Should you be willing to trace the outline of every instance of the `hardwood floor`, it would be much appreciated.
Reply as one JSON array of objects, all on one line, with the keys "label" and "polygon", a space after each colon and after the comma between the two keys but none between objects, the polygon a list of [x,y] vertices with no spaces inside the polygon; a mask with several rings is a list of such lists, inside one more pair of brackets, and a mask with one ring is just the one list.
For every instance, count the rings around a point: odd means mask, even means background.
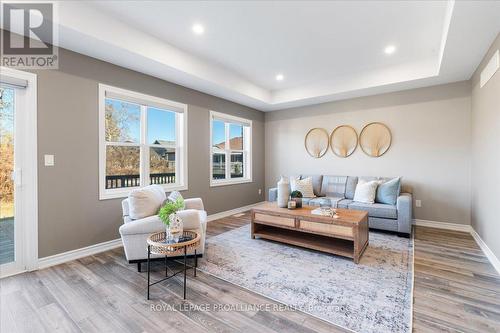
[{"label": "hardwood floor", "polygon": [[[173,279],[152,288],[152,301],[145,301],[145,273],[138,273],[135,265],[128,265],[124,259],[122,248],[110,251],[57,266],[0,280],[0,332],[190,332],[346,332],[339,328],[301,312],[287,311],[267,311],[257,308],[246,308],[242,311],[225,311],[217,307],[221,304],[240,307],[263,304],[270,306],[277,303],[214,277],[199,272],[197,279],[188,279],[188,301],[182,301],[182,279]],[[414,327],[414,332],[500,332],[500,278],[468,234],[421,227],[416,227],[415,256]],[[249,213],[242,216],[225,218],[208,224],[207,238],[249,223]],[[164,273],[159,262],[153,278],[159,278]],[[207,306],[211,311],[201,311]]]}]

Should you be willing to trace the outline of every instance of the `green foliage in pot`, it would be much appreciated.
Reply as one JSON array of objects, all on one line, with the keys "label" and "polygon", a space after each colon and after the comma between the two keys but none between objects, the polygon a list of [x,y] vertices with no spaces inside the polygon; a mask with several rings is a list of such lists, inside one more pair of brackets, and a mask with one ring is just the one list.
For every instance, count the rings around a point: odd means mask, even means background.
[{"label": "green foliage in pot", "polygon": [[170,215],[175,213],[180,210],[184,208],[184,201],[182,197],[178,197],[175,201],[167,201],[160,209],[158,214],[160,219],[166,226],[170,226]]},{"label": "green foliage in pot", "polygon": [[301,192],[296,190],[291,193],[291,198],[302,198],[303,196]]}]

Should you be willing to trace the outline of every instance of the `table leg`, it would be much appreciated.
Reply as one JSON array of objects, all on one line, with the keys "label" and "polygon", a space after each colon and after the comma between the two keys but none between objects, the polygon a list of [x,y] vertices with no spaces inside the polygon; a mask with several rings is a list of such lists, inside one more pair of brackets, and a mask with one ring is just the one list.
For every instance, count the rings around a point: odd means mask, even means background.
[{"label": "table leg", "polygon": [[187,257],[187,246],[184,246],[184,281],[183,294],[183,298],[186,299],[186,275]]},{"label": "table leg", "polygon": [[195,260],[194,271],[194,277],[196,277],[197,271],[197,261],[198,261],[197,256],[197,252],[196,248],[194,252],[195,256]]},{"label": "table leg", "polygon": [[148,245],[148,252],[147,269],[147,285],[148,283],[147,290],[147,300],[151,299],[150,298],[150,245]]}]

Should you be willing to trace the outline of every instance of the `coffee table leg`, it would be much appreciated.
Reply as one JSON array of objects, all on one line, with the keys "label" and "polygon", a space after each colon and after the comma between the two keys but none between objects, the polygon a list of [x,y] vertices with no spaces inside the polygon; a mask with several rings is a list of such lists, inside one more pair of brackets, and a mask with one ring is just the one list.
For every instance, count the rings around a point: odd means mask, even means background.
[{"label": "coffee table leg", "polygon": [[148,283],[147,290],[147,300],[151,299],[150,298],[150,245],[148,245],[148,252],[147,269],[147,285]]},{"label": "coffee table leg", "polygon": [[196,248],[194,252],[195,256],[195,260],[194,271],[194,277],[196,277],[197,271],[196,272],[197,266],[197,260],[198,262],[197,257],[197,252]]},{"label": "coffee table leg", "polygon": [[184,283],[183,294],[183,298],[186,299],[186,270],[187,260],[187,246],[184,246]]}]

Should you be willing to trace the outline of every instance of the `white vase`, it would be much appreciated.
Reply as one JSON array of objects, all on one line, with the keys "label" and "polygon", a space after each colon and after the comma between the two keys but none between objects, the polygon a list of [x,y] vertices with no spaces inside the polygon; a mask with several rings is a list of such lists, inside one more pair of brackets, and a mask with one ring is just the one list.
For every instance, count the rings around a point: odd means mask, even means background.
[{"label": "white vase", "polygon": [[286,177],[281,177],[281,178],[277,185],[277,201],[278,207],[285,208],[286,208],[288,204],[288,200],[290,195],[290,191],[288,179],[284,178]]}]

